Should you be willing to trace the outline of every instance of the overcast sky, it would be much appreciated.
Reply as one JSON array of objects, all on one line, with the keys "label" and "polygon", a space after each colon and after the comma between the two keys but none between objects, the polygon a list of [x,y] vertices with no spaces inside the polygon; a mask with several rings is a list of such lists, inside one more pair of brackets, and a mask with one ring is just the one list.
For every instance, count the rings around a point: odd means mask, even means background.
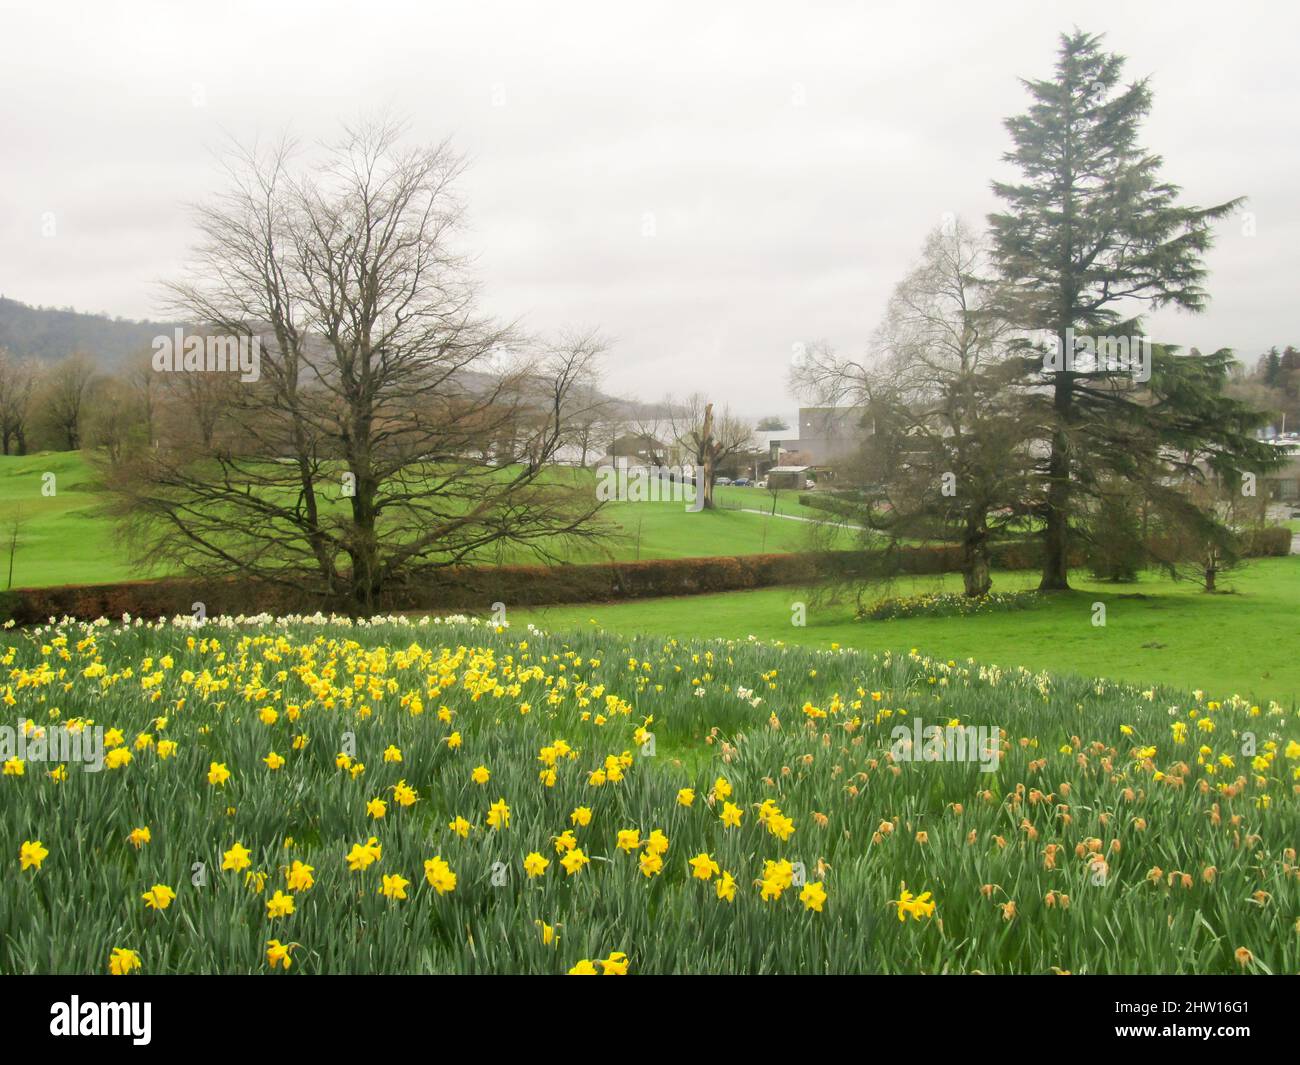
[{"label": "overcast sky", "polygon": [[831,3],[589,2],[141,3],[0,0],[0,293],[27,302],[147,318],[161,313],[157,282],[175,275],[195,237],[187,205],[211,193],[219,178],[214,156],[226,133],[244,141],[289,129],[307,141],[334,133],[338,120],[388,109],[409,117],[413,139],[452,139],[473,161],[462,185],[488,308],[537,330],[598,324],[613,340],[605,391],[650,400],[699,390],[749,416],[795,409],[785,381],[794,343],[825,338],[842,351],[861,352],[891,290],[946,211],[980,222],[997,205],[988,188],[1010,143],[1001,122],[1027,103],[1017,78],[1049,76],[1061,31],[1105,32],[1107,47],[1129,57],[1128,76],[1152,75],[1155,105],[1143,137],[1192,204],[1249,196],[1255,236],[1237,219],[1223,223],[1209,260],[1211,308],[1200,317],[1168,312],[1151,320],[1157,338],[1208,349],[1229,346],[1251,359],[1271,344],[1298,343],[1300,86],[1295,63],[1300,7],[1275,3]]}]

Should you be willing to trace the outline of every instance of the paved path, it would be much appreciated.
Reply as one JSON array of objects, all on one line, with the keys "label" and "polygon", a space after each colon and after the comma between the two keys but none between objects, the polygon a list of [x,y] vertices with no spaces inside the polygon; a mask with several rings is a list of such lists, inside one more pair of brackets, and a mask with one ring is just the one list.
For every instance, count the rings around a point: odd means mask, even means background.
[{"label": "paved path", "polygon": [[[862,531],[864,527],[855,524],[829,521],[801,516],[778,513],[774,514],[770,511],[750,508],[736,508],[741,512],[755,514],[767,517],[773,517],[804,522],[813,523]],[[1296,540],[1300,540],[1299,535]]]}]

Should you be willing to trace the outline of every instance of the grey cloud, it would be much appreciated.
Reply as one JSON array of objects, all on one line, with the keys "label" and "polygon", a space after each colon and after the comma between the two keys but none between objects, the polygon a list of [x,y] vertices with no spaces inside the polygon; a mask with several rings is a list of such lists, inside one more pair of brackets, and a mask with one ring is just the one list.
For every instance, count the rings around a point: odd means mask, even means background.
[{"label": "grey cloud", "polygon": [[[219,185],[214,156],[228,134],[245,141],[290,127],[305,141],[330,133],[337,119],[388,107],[410,116],[412,137],[453,140],[473,161],[462,188],[471,210],[469,236],[490,308],[540,331],[568,323],[597,324],[616,339],[610,386],[645,399],[699,389],[750,414],[793,408],[784,379],[794,341],[824,337],[843,350],[861,350],[893,285],[945,210],[977,220],[996,205],[988,186],[1009,143],[1000,122],[1025,104],[1017,78],[1049,74],[1058,34],[1075,26],[1108,33],[1108,46],[1129,56],[1129,76],[1152,75],[1156,105],[1144,138],[1194,203],[1248,194],[1258,225],[1254,238],[1227,222],[1210,260],[1211,310],[1198,318],[1162,313],[1151,320],[1159,336],[1204,348],[1232,346],[1250,358],[1272,343],[1299,342],[1290,311],[1300,224],[1291,199],[1300,144],[1300,102],[1291,53],[1300,18],[1291,8],[1172,3],[655,4],[652,10],[604,4],[253,3],[76,5],[60,1],[6,10],[0,81],[8,104],[0,116],[6,163],[0,202],[0,291],[17,299],[142,317],[161,313],[155,282],[175,272],[192,237],[186,206]],[[43,212],[56,211],[58,236],[42,237]],[[654,213],[655,236],[642,236],[645,212]]]}]

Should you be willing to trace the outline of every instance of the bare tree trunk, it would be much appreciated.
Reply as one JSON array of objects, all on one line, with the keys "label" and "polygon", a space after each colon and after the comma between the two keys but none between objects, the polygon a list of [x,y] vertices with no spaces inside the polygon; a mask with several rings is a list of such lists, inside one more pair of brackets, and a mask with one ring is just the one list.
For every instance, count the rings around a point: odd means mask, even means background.
[{"label": "bare tree trunk", "polygon": [[[1052,437],[1048,471],[1048,485],[1045,517],[1043,570],[1039,587],[1040,591],[1068,590],[1068,538],[1071,470],[1069,455],[1069,438],[1064,429],[1058,429]],[[1062,376],[1055,383],[1054,405],[1058,416],[1064,421],[1068,421],[1071,393],[1071,382]]]},{"label": "bare tree trunk", "polygon": [[986,522],[974,514],[968,523],[963,545],[963,574],[966,597],[976,598],[987,595],[991,587],[991,579],[988,544],[988,533]]},{"label": "bare tree trunk", "polygon": [[702,481],[703,509],[713,509],[714,450],[713,433],[713,403],[708,403],[705,408],[703,421],[699,436],[698,455],[703,471]]}]

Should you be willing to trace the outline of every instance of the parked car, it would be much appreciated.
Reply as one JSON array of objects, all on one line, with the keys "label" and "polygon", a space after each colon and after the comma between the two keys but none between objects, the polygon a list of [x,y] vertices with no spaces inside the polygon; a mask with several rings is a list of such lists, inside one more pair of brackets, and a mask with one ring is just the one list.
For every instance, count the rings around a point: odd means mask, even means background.
[{"label": "parked car", "polygon": [[766,479],[757,482],[756,487],[761,489],[765,489],[768,487],[768,483]]},{"label": "parked car", "polygon": [[732,486],[739,487],[749,487],[753,485],[753,482],[749,479],[744,477],[740,477],[735,479],[731,482]]},{"label": "parked car", "polygon": [[805,479],[804,484],[804,489],[814,489],[816,486],[816,481],[811,479]]},{"label": "parked car", "polygon": [[714,483],[717,486],[728,486],[733,484],[733,481],[727,477],[716,477]]}]

